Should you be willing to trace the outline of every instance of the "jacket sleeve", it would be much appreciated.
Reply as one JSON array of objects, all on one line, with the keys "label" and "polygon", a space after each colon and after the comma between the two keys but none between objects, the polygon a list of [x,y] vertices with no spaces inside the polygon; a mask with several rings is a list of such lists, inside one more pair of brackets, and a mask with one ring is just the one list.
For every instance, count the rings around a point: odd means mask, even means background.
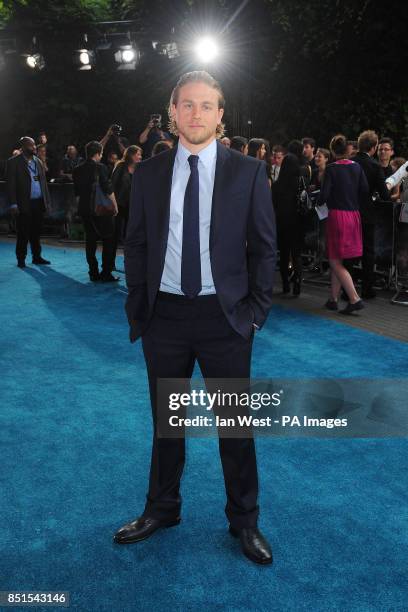
[{"label": "jacket sleeve", "polygon": [[358,188],[359,204],[360,209],[364,204],[367,200],[367,198],[369,194],[369,187],[365,172],[364,171],[362,167],[360,165],[360,172]]},{"label": "jacket sleeve", "polygon": [[111,181],[108,176],[108,171],[105,165],[103,164],[99,164],[98,166],[99,176],[99,180],[100,186],[102,190],[105,195],[110,195],[113,193],[113,189]]},{"label": "jacket sleeve", "polygon": [[249,281],[249,295],[248,302],[254,313],[254,323],[260,328],[264,323],[272,305],[273,283],[276,261],[276,224],[271,192],[267,176],[265,163],[260,163],[256,174],[253,187],[251,206],[247,229],[247,258]]},{"label": "jacket sleeve", "polygon": [[400,184],[401,181],[408,176],[408,163],[404,163],[396,172],[386,179],[386,184],[390,190]]},{"label": "jacket sleeve", "polygon": [[385,200],[386,201],[390,200],[390,194],[388,190],[385,182],[385,178],[383,168],[378,164],[377,174],[376,181],[376,190],[379,194],[381,200]]},{"label": "jacket sleeve", "polygon": [[143,193],[140,168],[138,166],[133,174],[130,201],[129,214],[129,218],[124,248],[124,254],[126,281],[128,289],[128,296],[125,308],[130,326],[134,321],[143,321],[147,315],[147,245],[145,221]]},{"label": "jacket sleeve", "polygon": [[320,193],[318,199],[317,205],[320,206],[327,204],[328,200],[329,200],[332,188],[332,182],[331,169],[327,167],[323,176],[323,180],[322,180]]},{"label": "jacket sleeve", "polygon": [[129,203],[129,195],[130,187],[131,183],[128,178],[128,172],[123,164],[115,169],[112,175],[111,180],[116,199],[118,206],[123,207],[127,207]]},{"label": "jacket sleeve", "polygon": [[39,173],[41,177],[41,187],[44,201],[45,205],[46,211],[50,211],[51,207],[51,198],[49,190],[46,176],[46,172],[44,166],[42,162],[39,158],[36,158],[36,161],[39,167]]}]

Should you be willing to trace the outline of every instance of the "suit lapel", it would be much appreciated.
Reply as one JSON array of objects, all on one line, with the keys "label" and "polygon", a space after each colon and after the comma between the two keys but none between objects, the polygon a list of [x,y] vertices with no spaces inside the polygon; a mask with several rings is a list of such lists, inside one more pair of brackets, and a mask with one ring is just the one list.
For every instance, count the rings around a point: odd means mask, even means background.
[{"label": "suit lapel", "polygon": [[168,154],[163,156],[163,166],[160,173],[152,179],[157,183],[159,191],[156,203],[157,207],[157,216],[160,230],[161,262],[161,267],[163,269],[169,231],[170,207],[171,193],[173,170],[175,159],[177,152],[177,145]]},{"label": "suit lapel", "polygon": [[223,198],[225,187],[228,183],[230,172],[229,161],[230,157],[230,153],[228,149],[217,140],[217,156],[215,174],[211,213],[210,236],[209,246],[211,251],[215,241],[216,236],[221,224],[221,215]]}]

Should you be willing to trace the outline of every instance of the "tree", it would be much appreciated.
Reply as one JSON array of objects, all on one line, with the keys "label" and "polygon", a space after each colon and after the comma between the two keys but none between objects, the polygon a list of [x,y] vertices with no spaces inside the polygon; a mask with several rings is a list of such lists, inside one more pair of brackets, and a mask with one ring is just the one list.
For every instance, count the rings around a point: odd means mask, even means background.
[{"label": "tree", "polygon": [[[190,40],[197,32],[200,24],[211,23],[228,51],[210,70],[222,82],[227,98],[226,121],[229,135],[248,133],[248,120],[252,121],[251,136],[266,136],[276,143],[307,135],[315,137],[324,146],[333,134],[340,131],[352,139],[363,129],[371,128],[396,139],[398,153],[408,149],[408,85],[404,79],[406,50],[405,5],[398,0],[389,0],[386,8],[374,0],[308,0],[252,0],[238,13],[239,0],[137,0],[102,0],[98,3],[87,0],[4,0],[0,5],[0,18],[5,24],[5,33],[13,33],[20,46],[28,45],[33,34],[37,35],[47,60],[47,68],[40,74],[26,74],[16,69],[1,77],[9,95],[0,98],[0,113],[10,118],[0,126],[7,151],[21,131],[31,132],[39,127],[48,127],[62,144],[70,136],[74,141],[81,142],[101,135],[111,121],[120,121],[133,142],[153,111],[164,114],[171,89],[181,72],[198,67],[191,57]],[[121,20],[133,20],[128,27],[134,32],[143,55],[138,70],[125,74],[114,71],[101,61],[93,71],[77,73],[72,65],[72,50],[78,47],[81,33],[86,31],[94,41],[105,32],[126,32],[126,27],[98,25],[99,21]],[[151,42],[155,40],[165,41],[176,40],[183,55],[172,62],[153,53]]]}]

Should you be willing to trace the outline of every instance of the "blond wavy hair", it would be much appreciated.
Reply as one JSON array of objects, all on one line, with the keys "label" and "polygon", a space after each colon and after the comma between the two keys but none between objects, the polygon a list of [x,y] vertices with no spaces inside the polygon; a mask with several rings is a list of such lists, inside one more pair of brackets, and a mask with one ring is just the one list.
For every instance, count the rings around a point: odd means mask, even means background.
[{"label": "blond wavy hair", "polygon": [[[169,121],[168,126],[169,130],[173,135],[178,136],[179,134],[176,122],[172,115],[172,105],[177,105],[180,89],[185,85],[189,83],[196,82],[204,83],[218,92],[218,109],[225,109],[225,100],[223,92],[219,82],[212,77],[207,71],[193,71],[184,74],[180,77],[172,92],[168,107],[168,111]],[[223,137],[225,132],[225,124],[221,122],[216,126],[216,138],[218,139]]]}]

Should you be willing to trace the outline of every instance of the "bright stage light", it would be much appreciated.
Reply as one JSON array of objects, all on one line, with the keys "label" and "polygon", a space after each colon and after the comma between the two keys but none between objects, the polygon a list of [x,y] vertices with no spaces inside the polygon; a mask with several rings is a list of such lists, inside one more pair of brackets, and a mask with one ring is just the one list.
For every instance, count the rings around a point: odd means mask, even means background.
[{"label": "bright stage light", "polygon": [[90,55],[88,51],[86,50],[81,50],[79,53],[79,60],[81,64],[85,66],[90,64]]},{"label": "bright stage light", "polygon": [[79,71],[86,71],[91,70],[94,65],[96,60],[95,56],[95,52],[86,48],[78,49],[74,54],[74,63],[76,64]]},{"label": "bright stage light", "polygon": [[122,52],[122,61],[125,63],[130,63],[134,61],[135,57],[135,53],[134,49],[130,48],[128,49],[124,49]]},{"label": "bright stage light", "polygon": [[199,60],[204,63],[208,63],[213,61],[219,54],[219,50],[215,40],[209,37],[206,37],[199,40],[195,46],[194,50]]},{"label": "bright stage light", "polygon": [[38,53],[34,54],[29,54],[24,56],[27,66],[31,69],[42,70],[46,64],[42,55]]},{"label": "bright stage light", "polygon": [[130,70],[135,69],[138,62],[140,58],[140,53],[133,45],[129,44],[130,45],[122,45],[119,49],[114,55],[115,61],[119,64],[118,69],[121,70]]},{"label": "bright stage light", "polygon": [[81,47],[74,52],[73,59],[74,63],[79,71],[88,71],[92,69],[96,62],[96,56],[95,51],[89,48],[88,41],[88,36],[85,32],[82,36]]}]

